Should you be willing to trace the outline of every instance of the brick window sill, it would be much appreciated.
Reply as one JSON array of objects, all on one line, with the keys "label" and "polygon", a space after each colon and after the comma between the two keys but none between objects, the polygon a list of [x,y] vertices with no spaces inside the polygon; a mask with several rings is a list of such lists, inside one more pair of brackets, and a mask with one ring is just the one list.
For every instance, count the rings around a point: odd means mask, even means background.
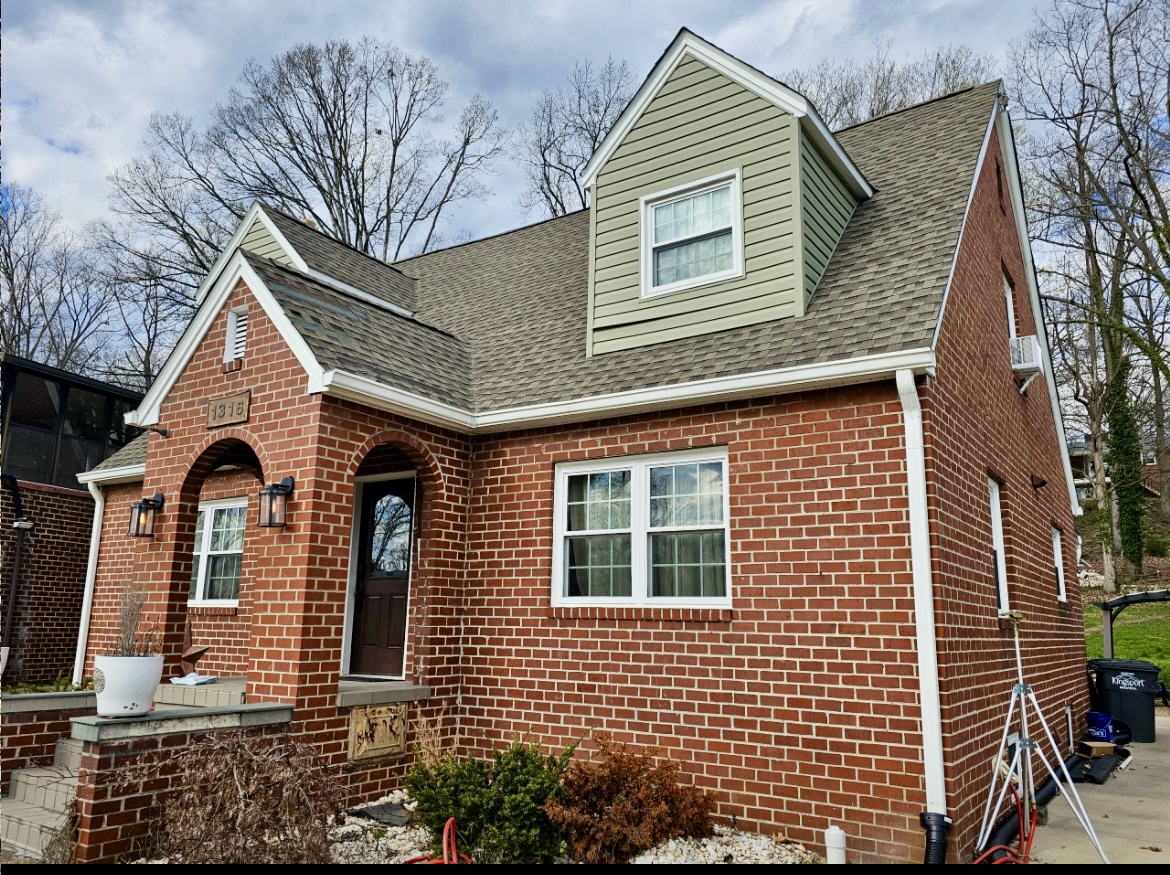
[{"label": "brick window sill", "polygon": [[547,616],[556,619],[580,619],[603,620],[730,623],[733,619],[733,610],[729,608],[694,608],[633,606],[627,607],[560,606],[548,608]]},{"label": "brick window sill", "polygon": [[219,606],[189,605],[187,609],[188,615],[193,616],[237,616],[239,613],[239,606]]}]

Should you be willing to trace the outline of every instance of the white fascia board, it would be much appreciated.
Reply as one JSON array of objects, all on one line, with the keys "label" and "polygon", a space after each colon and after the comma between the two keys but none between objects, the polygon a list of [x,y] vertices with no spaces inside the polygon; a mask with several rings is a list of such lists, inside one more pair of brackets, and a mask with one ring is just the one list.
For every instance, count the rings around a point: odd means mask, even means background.
[{"label": "white fascia board", "polygon": [[635,125],[672,73],[687,56],[694,57],[779,108],[799,118],[844,178],[857,197],[866,198],[873,196],[873,189],[827,128],[806,99],[794,91],[688,31],[682,30],[639,89],[618,120],[591,157],[582,173],[582,185],[587,188],[592,187],[602,167]]},{"label": "white fascia board", "polygon": [[1047,387],[1053,419],[1060,451],[1071,509],[1074,518],[1083,514],[1076,492],[1053,367],[1030,243],[1024,204],[1023,191],[1010,116],[1001,99],[997,104],[995,119],[1006,174],[1014,221],[1024,262],[1025,274],[1034,321],[1043,340],[1040,345],[1044,363],[1044,383]]},{"label": "white fascia board", "polygon": [[327,371],[321,386],[309,389],[344,398],[465,432],[495,432],[518,428],[536,427],[694,405],[892,379],[900,369],[919,374],[934,374],[934,353],[928,349],[919,349],[668,385],[555,402],[474,413],[382,385],[374,380],[340,371]]},{"label": "white fascia board", "polygon": [[[948,301],[955,278],[957,264],[977,186],[986,158],[992,135],[996,124],[997,110],[993,109],[984,135],[965,205],[958,238],[957,238],[947,279],[931,343],[931,349],[935,349],[938,342]],[[998,97],[996,107],[999,105]]]},{"label": "white fascia board", "polygon": [[93,484],[115,485],[142,481],[145,476],[145,463],[135,464],[113,468],[87,471],[76,475],[78,481],[86,485]]},{"label": "white fascia board", "polygon": [[380,409],[398,413],[416,419],[465,432],[474,430],[475,416],[468,411],[380,383],[372,379],[343,371],[331,370],[323,373],[319,383],[311,383],[309,391],[321,392],[331,396],[355,401]]},{"label": "white fascia board", "polygon": [[195,298],[196,305],[200,305],[219,277],[251,228],[255,220],[259,219],[298,270],[308,273],[308,266],[264,211],[259,202],[254,202],[240,223],[207,276],[197,291]]},{"label": "white fascia board", "polygon": [[309,347],[294,327],[262,281],[241,253],[236,251],[206,296],[145,397],[137,409],[126,414],[126,423],[143,428],[157,424],[162,404],[194,354],[238,282],[242,279],[306,372],[310,386],[319,384],[322,370]]}]

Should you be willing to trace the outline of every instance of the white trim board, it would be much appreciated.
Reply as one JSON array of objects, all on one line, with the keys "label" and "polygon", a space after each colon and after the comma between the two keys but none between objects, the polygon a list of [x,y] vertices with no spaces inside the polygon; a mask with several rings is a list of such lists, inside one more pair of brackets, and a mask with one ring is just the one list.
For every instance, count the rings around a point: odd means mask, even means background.
[{"label": "white trim board", "polygon": [[582,172],[582,185],[592,189],[601,169],[637,122],[674,71],[686,57],[693,57],[772,104],[801,120],[802,127],[826,156],[856,197],[863,199],[872,197],[874,190],[819,117],[811,104],[796,92],[684,28],[679,33],[647,77],[610,131],[598,147]]}]

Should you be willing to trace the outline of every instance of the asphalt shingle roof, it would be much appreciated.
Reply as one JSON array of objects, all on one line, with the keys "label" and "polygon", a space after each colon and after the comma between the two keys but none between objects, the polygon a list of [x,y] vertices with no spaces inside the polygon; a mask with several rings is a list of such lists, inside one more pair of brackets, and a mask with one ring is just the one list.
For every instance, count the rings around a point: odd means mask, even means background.
[{"label": "asphalt shingle roof", "polygon": [[149,432],[144,432],[113,454],[94,467],[92,471],[102,471],[136,465],[145,465]]}]

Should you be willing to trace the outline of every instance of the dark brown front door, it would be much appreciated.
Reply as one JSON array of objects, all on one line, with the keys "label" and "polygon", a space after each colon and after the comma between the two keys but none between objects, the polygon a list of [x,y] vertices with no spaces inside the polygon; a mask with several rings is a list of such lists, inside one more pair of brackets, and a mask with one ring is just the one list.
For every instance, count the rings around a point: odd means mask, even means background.
[{"label": "dark brown front door", "polygon": [[359,545],[354,622],[352,633],[350,674],[401,677],[403,672],[412,543],[415,479],[411,477],[367,483],[363,486],[359,524]]}]

